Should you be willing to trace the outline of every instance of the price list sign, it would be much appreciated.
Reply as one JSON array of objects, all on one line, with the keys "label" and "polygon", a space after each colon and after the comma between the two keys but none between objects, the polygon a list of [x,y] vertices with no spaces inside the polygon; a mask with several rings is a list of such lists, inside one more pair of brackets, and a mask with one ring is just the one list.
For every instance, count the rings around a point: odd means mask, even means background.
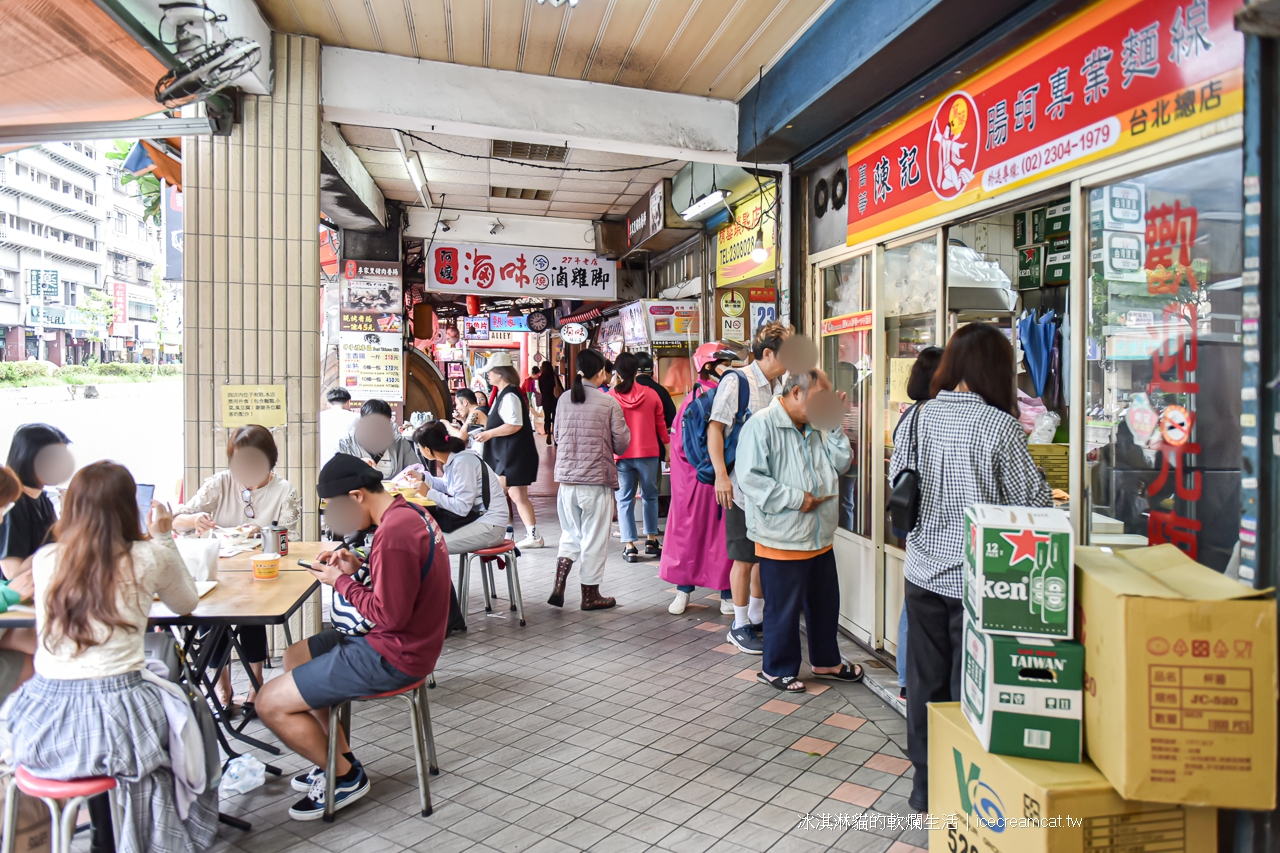
[{"label": "price list sign", "polygon": [[377,398],[392,402],[403,402],[403,380],[401,334],[396,333],[358,332],[344,331],[339,333],[340,357],[340,369],[343,385],[355,401]]}]

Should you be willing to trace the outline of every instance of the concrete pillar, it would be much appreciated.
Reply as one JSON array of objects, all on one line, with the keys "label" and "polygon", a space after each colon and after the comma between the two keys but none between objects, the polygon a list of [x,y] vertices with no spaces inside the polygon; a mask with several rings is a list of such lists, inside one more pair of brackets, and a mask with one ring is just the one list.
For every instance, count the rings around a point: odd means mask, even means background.
[{"label": "concrete pillar", "polygon": [[281,454],[275,471],[300,490],[304,508],[302,536],[307,540],[318,539],[316,482],[318,405],[320,385],[319,182],[320,169],[319,40],[277,33],[274,38],[274,94],[243,97],[243,120],[228,137],[187,138],[184,165],[185,248],[183,269],[185,282],[185,492],[192,495],[204,479],[225,467],[227,430],[222,427],[221,388],[224,384],[278,384],[287,387],[287,426],[273,430]]}]

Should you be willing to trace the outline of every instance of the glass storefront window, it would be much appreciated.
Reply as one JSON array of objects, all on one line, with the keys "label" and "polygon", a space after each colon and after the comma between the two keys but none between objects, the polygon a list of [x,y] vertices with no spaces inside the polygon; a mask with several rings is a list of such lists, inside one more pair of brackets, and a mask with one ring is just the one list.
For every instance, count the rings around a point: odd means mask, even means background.
[{"label": "glass storefront window", "polygon": [[[886,378],[884,390],[885,422],[884,447],[886,479],[885,484],[886,504],[891,485],[887,479],[888,464],[893,448],[893,434],[901,416],[912,404],[905,394],[911,365],[920,351],[929,346],[939,345],[936,312],[941,288],[938,274],[936,238],[932,235],[926,239],[884,250],[883,288],[886,358]],[[885,542],[903,548],[903,541],[894,533],[886,511]]]},{"label": "glass storefront window", "polygon": [[1172,542],[1200,562],[1221,571],[1227,567],[1238,539],[1240,513],[1242,340],[1241,335],[1242,216],[1241,153],[1236,151],[1217,154],[1089,191],[1092,267],[1086,365],[1086,454],[1091,503],[1090,527],[1092,544],[1154,544]]},{"label": "glass storefront window", "polygon": [[835,390],[846,392],[848,405],[843,425],[853,450],[853,462],[848,472],[840,478],[839,527],[862,536],[871,536],[870,446],[872,353],[870,348],[871,326],[868,312],[870,308],[870,255],[864,255],[822,270],[824,300],[822,336],[822,366],[832,380]]}]

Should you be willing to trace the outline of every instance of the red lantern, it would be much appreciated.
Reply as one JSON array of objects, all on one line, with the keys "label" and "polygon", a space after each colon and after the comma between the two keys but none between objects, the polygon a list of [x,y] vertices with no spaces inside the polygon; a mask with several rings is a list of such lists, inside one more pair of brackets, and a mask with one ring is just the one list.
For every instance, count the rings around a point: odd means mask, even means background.
[{"label": "red lantern", "polygon": [[469,316],[478,316],[481,312],[481,305],[479,297],[476,295],[466,295],[466,302],[467,312]]}]

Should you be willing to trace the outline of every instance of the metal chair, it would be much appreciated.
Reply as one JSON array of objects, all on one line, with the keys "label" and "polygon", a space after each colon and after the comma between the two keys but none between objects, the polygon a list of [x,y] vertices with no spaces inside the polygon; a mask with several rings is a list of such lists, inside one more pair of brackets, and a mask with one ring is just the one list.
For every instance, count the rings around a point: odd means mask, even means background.
[{"label": "metal chair", "polygon": [[480,569],[485,598],[485,612],[492,612],[492,600],[497,597],[496,586],[493,573],[493,565],[497,558],[505,556],[508,591],[511,603],[510,610],[518,613],[520,626],[526,626],[519,580],[517,563],[520,552],[512,540],[504,540],[500,545],[458,555],[458,563],[459,581],[458,586],[459,604],[464,620],[468,615],[470,571],[472,558],[478,557],[480,561]]},{"label": "metal chair", "polygon": [[[113,792],[118,786],[113,777],[92,777],[68,780],[52,780],[34,776],[19,765],[8,780],[3,826],[3,843],[0,849],[4,853],[14,853],[18,803],[17,791],[41,799],[49,809],[51,820],[51,834],[50,849],[55,853],[70,853],[78,813],[90,798],[103,793]],[[117,797],[110,795],[114,842],[118,845],[122,818]]]},{"label": "metal chair", "polygon": [[[433,809],[429,792],[428,767],[430,775],[439,775],[439,770],[431,724],[429,704],[426,691],[426,678],[399,690],[363,697],[354,701],[371,701],[398,696],[404,698],[409,705],[414,745],[414,754],[419,786],[421,813],[424,817],[432,815]],[[329,734],[326,764],[326,794],[323,818],[325,822],[333,822],[337,756],[337,733],[339,724],[350,739],[351,703],[347,702],[340,705],[331,706],[329,712]],[[426,745],[426,757],[423,748],[424,740]]]}]

